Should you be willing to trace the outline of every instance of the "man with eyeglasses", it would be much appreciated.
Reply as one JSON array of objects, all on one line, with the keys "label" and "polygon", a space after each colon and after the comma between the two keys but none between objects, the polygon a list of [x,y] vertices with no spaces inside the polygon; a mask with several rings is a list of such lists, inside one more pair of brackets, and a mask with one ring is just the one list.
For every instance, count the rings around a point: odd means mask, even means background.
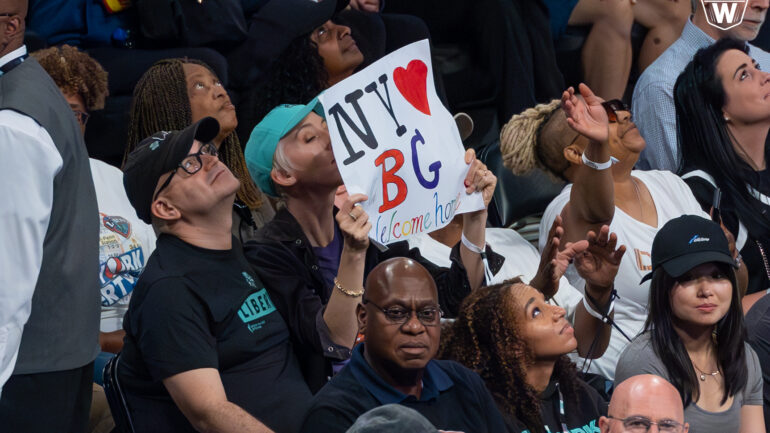
[{"label": "man with eyeglasses", "polygon": [[399,257],[383,261],[372,270],[367,278],[364,295],[356,310],[360,331],[365,337],[365,341],[354,348],[350,363],[316,394],[301,432],[345,432],[361,414],[381,405],[398,403],[416,410],[440,430],[471,432],[505,432],[505,424],[482,380],[477,374],[453,361],[433,360],[439,345],[442,311],[439,305],[436,285],[430,273],[419,263],[409,258]]},{"label": "man with eyeglasses", "polygon": [[200,431],[237,432],[298,431],[311,396],[290,343],[288,327],[261,282],[242,254],[241,246],[231,233],[232,207],[239,182],[217,155],[217,149],[211,142],[220,131],[216,119],[207,117],[181,131],[160,132],[142,141],[128,157],[124,170],[124,183],[128,197],[141,219],[149,223],[159,232],[156,247],[136,285],[123,324],[126,334],[123,350],[117,361],[118,378],[127,397],[127,404],[136,432],[187,432]]},{"label": "man with eyeglasses", "polygon": [[634,376],[624,381],[616,387],[609,405],[608,416],[599,418],[600,433],[688,433],[689,425],[684,422],[684,413],[681,398],[676,388],[664,379],[658,376],[646,374]]},{"label": "man with eyeglasses", "polygon": [[0,430],[11,432],[83,432],[87,427],[92,390],[93,362],[99,351],[98,339],[100,308],[97,270],[99,266],[97,204],[87,153],[76,118],[55,84],[35,59],[29,58],[24,41],[27,0],[0,0],[0,152],[0,184],[4,185],[0,209],[0,392]]}]

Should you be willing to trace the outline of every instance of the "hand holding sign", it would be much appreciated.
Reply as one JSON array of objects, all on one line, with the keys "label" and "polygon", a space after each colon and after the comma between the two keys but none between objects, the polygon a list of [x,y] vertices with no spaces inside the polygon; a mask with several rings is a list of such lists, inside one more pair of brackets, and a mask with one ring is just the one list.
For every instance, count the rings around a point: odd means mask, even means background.
[{"label": "hand holding sign", "polygon": [[472,212],[474,220],[485,220],[485,208],[492,196],[497,179],[476,158],[472,151],[464,158],[464,149],[454,120],[435,94],[428,41],[419,41],[392,53],[332,87],[319,96],[325,110],[334,156],[349,194],[364,194],[369,198],[361,203],[364,212],[371,217],[372,227],[368,236],[382,244],[405,240],[412,235],[431,232],[448,224],[456,214]]},{"label": "hand holding sign", "polygon": [[364,251],[368,248],[369,242],[368,234],[371,229],[371,223],[368,215],[358,203],[365,201],[368,197],[362,194],[355,194],[350,196],[344,201],[337,214],[336,219],[344,238],[344,248],[351,250],[351,252],[359,252]]}]

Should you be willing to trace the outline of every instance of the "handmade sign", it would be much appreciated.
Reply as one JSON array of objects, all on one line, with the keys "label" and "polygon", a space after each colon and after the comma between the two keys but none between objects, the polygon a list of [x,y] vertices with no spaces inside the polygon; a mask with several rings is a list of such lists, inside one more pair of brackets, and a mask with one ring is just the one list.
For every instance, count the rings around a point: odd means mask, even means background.
[{"label": "handmade sign", "polygon": [[436,96],[428,40],[423,40],[399,49],[325,91],[319,98],[324,108],[336,162],[349,194],[364,193],[369,199],[361,204],[373,223],[370,238],[382,244],[405,240],[414,235],[434,231],[447,225],[456,214],[483,209],[481,193],[465,194],[464,179],[470,167],[464,163],[464,150],[454,119]]}]

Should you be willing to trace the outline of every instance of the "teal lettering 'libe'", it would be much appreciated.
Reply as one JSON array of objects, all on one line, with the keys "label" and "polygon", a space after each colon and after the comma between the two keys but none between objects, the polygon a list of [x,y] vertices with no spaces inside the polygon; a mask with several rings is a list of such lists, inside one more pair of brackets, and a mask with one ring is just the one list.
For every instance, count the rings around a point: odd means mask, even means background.
[{"label": "teal lettering 'libe'", "polygon": [[243,322],[247,323],[271,313],[276,310],[265,288],[250,295],[243,303],[238,311],[238,315]]}]

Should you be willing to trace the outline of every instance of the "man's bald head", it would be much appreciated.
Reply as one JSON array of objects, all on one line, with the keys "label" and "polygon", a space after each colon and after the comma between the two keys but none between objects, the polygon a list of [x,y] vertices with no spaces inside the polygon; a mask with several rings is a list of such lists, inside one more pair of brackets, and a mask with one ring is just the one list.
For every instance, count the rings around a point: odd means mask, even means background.
[{"label": "man's bald head", "polygon": [[684,421],[683,406],[680,395],[676,388],[664,379],[658,376],[646,374],[631,377],[617,386],[612,396],[609,406],[608,413],[615,420],[611,420],[606,417],[601,418],[599,424],[602,433],[616,433],[623,432],[623,423],[617,420],[633,416],[644,416],[655,422],[659,422],[663,420],[672,420],[684,425],[683,433],[687,433],[689,426]]},{"label": "man's bald head", "polygon": [[0,57],[23,46],[25,25],[25,21],[28,5],[27,0],[0,0]]},{"label": "man's bald head", "polygon": [[[363,301],[357,308],[359,331],[365,335],[364,355],[367,361],[386,381],[405,375],[413,379],[415,372],[421,371],[437,352],[440,338],[440,310],[436,285],[430,273],[421,265],[414,260],[402,257],[390,259],[379,264],[368,275]],[[393,319],[393,311],[402,313],[395,316],[400,319]]]},{"label": "man's bald head", "polygon": [[377,265],[369,274],[366,281],[365,290],[365,298],[377,302],[388,297],[395,290],[406,288],[423,288],[431,293],[433,297],[437,300],[437,289],[434,281],[427,269],[412,259],[403,257],[395,257],[387,260]]}]

